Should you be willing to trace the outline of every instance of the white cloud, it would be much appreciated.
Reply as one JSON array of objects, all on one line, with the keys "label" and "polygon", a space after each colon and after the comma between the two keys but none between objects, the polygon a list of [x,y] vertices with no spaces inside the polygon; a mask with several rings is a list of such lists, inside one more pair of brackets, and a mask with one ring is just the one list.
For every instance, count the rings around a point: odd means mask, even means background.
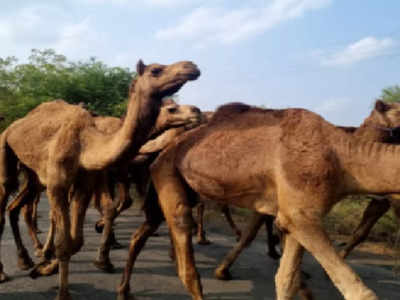
[{"label": "white cloud", "polygon": [[94,30],[89,17],[82,18],[77,20],[71,17],[66,11],[56,7],[37,5],[33,7],[27,7],[17,10],[13,14],[9,14],[0,20],[0,51],[0,57],[12,55],[19,57],[28,55],[27,49],[40,48],[38,49],[52,48],[61,53],[74,58],[87,58],[88,54],[91,55],[105,43],[105,37]]},{"label": "white cloud", "polygon": [[388,54],[390,50],[394,47],[396,43],[393,39],[389,38],[378,39],[374,37],[366,37],[354,43],[349,45],[343,49],[335,53],[332,53],[328,55],[321,55],[321,64],[324,66],[338,66],[349,65],[365,60],[384,55]]},{"label": "white cloud", "polygon": [[274,0],[261,7],[243,7],[239,9],[229,10],[222,8],[201,7],[194,10],[188,15],[182,18],[180,22],[175,26],[159,30],[156,34],[157,38],[163,40],[185,39],[194,41],[201,44],[212,42],[231,43],[248,38],[255,35],[260,34],[277,25],[282,22],[302,16],[308,11],[318,9],[330,4],[333,0]]}]

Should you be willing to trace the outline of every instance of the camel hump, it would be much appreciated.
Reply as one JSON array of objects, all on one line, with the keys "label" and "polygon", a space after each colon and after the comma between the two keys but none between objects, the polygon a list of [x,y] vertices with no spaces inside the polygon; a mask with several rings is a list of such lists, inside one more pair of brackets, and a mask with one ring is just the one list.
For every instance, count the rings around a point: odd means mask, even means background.
[{"label": "camel hump", "polygon": [[217,110],[213,115],[211,119],[211,122],[217,121],[232,117],[234,115],[240,114],[249,111],[251,108],[251,106],[243,103],[238,102],[234,102],[232,103],[225,104],[221,106],[217,109]]}]

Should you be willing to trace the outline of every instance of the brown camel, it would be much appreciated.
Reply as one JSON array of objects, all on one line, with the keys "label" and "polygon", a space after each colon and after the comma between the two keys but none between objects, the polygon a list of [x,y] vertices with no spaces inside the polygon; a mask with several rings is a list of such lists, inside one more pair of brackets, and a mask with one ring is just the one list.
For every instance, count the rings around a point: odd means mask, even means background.
[{"label": "brown camel", "polygon": [[400,156],[400,147],[381,143],[364,142],[350,135],[326,121],[318,115],[303,109],[269,110],[251,107],[243,104],[230,104],[220,108],[209,123],[182,135],[178,140],[161,153],[151,167],[151,176],[159,201],[149,201],[146,205],[146,220],[133,236],[130,247],[130,254],[119,289],[119,299],[127,299],[129,292],[129,279],[136,258],[149,236],[161,224],[164,213],[173,240],[177,262],[178,275],[194,299],[199,300],[203,298],[199,276],[195,268],[191,238],[192,220],[190,194],[195,192],[208,199],[251,209],[263,214],[276,215],[276,222],[285,234],[285,247],[276,279],[277,300],[292,299],[297,292],[308,292],[300,280],[300,266],[304,247],[317,259],[345,298],[355,300],[367,300],[378,299],[374,292],[367,288],[333,247],[322,226],[322,219],[336,203],[348,194],[385,194],[398,193],[400,189],[396,161]]},{"label": "brown camel", "polygon": [[[25,176],[25,182],[19,193],[13,200],[8,207],[8,211],[10,216],[10,222],[14,235],[15,242],[17,246],[18,260],[19,269],[26,270],[34,266],[33,262],[22,242],[19,231],[18,220],[20,210],[22,209],[28,229],[28,231],[33,241],[37,256],[42,256],[42,244],[39,240],[37,234],[37,225],[36,208],[40,198],[40,194],[44,188],[37,179],[33,172],[21,165],[21,170]],[[165,130],[171,127],[184,126],[193,126],[201,121],[201,112],[197,107],[189,105],[179,105],[171,99],[165,99],[162,105],[154,127],[151,131],[152,135],[160,134]],[[116,212],[114,218],[118,216],[121,212],[132,204],[132,200],[129,195],[129,180],[117,171],[109,170],[108,172],[115,173],[107,176],[107,178],[118,178],[115,183],[118,187],[118,201],[112,200],[115,202]],[[110,133],[117,131],[122,125],[122,119],[111,117],[95,117],[95,124],[98,129],[103,132]],[[108,198],[112,196],[106,194],[104,195],[96,190],[93,199],[94,205],[103,217],[108,212],[102,211],[107,208]],[[114,269],[109,259],[108,250],[103,254],[107,257],[101,257],[102,249],[107,246],[103,243],[100,247],[99,252],[100,257],[95,261],[95,265],[101,269],[111,273]],[[33,275],[48,275],[57,269],[42,268]],[[116,242],[112,232],[111,240],[115,245]],[[101,218],[101,232],[105,221]],[[115,188],[111,185],[108,191],[112,192]],[[103,242],[110,240],[107,236]],[[132,170],[132,173],[136,173],[137,169]],[[54,232],[51,228],[49,232]]]},{"label": "brown camel", "polygon": [[[400,144],[400,136],[398,132],[400,124],[400,104],[397,103],[387,104],[378,99],[373,110],[360,127],[337,127],[348,133],[364,141],[389,143],[396,144]],[[386,196],[380,197],[376,200],[376,196],[370,196],[372,200],[366,209],[360,223],[354,231],[350,240],[344,249],[339,252],[344,259],[359,243],[365,240],[369,232],[373,226],[383,214],[387,212],[392,205],[399,220],[400,220],[400,205],[390,197]],[[250,245],[256,236],[261,226],[265,223],[270,223],[273,217],[271,216],[254,213],[251,219],[250,223],[240,241],[223,259],[215,271],[215,276],[219,279],[224,280],[228,280],[232,278],[229,269],[243,250]],[[269,254],[279,240],[274,237],[268,237],[269,247]],[[268,234],[272,231],[267,230]]]},{"label": "brown camel", "polygon": [[[39,105],[25,117],[14,122],[3,132],[0,142],[0,238],[4,227],[6,206],[9,195],[18,187],[17,168],[17,160],[33,171],[38,177],[42,185],[46,186],[51,209],[51,221],[55,223],[54,247],[60,270],[60,287],[56,298],[60,300],[71,300],[68,290],[68,268],[70,257],[80,249],[83,243],[83,223],[86,210],[95,185],[91,180],[94,176],[86,176],[94,172],[102,172],[107,169],[127,162],[139,149],[144,142],[155,122],[161,105],[162,98],[175,93],[189,80],[197,79],[201,72],[192,62],[180,62],[169,65],[153,64],[146,66],[140,60],[136,68],[138,73],[128,105],[127,114],[121,128],[112,134],[106,134],[98,130],[90,113],[77,105],[71,105],[59,100]],[[8,279],[0,263],[0,282]]]}]

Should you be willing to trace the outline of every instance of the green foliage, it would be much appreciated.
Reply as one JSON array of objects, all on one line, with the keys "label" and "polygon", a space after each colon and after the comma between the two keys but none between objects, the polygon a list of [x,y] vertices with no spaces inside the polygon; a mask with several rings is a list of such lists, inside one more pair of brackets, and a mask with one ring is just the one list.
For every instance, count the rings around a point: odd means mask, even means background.
[{"label": "green foliage", "polygon": [[385,102],[391,103],[396,102],[400,102],[400,87],[399,85],[395,85],[384,89],[382,90],[381,99]]},{"label": "green foliage", "polygon": [[19,64],[15,57],[0,58],[0,115],[5,118],[0,124],[0,129],[3,129],[16,119],[22,117],[40,103],[56,99],[63,99],[70,103],[84,103],[86,107],[97,114],[118,116],[122,115],[126,108],[126,103],[130,82],[134,73],[126,68],[108,66],[94,58],[90,58],[87,62],[69,62],[65,56],[58,54],[52,49],[41,50],[33,49],[27,63]]}]

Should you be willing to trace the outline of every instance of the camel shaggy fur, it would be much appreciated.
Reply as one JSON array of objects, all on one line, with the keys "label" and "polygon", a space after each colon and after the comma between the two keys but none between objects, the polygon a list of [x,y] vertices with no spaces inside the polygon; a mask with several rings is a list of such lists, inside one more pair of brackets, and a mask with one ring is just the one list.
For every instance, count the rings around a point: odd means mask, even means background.
[{"label": "camel shaggy fur", "polygon": [[[85,213],[96,183],[91,180],[96,177],[89,175],[126,162],[136,153],[144,142],[155,122],[161,105],[162,98],[175,93],[189,80],[195,80],[201,73],[192,62],[180,62],[169,65],[153,64],[146,66],[140,60],[137,66],[137,75],[128,105],[127,113],[121,128],[112,134],[106,134],[98,130],[90,113],[77,105],[72,105],[60,100],[42,104],[33,110],[25,117],[12,123],[1,135],[0,146],[0,238],[3,231],[5,220],[4,215],[9,195],[18,187],[17,170],[17,162],[19,161],[34,172],[42,185],[46,187],[51,209],[51,220],[56,225],[54,239],[55,255],[59,262],[59,288],[57,300],[71,300],[68,289],[68,268],[70,257],[80,249],[83,243],[83,224]],[[0,262],[0,282],[7,279]]]},{"label": "camel shaggy fur", "polygon": [[322,225],[322,219],[336,203],[348,194],[385,194],[398,193],[400,189],[399,175],[400,169],[395,166],[400,154],[400,147],[381,143],[366,142],[348,134],[326,121],[318,115],[303,109],[269,110],[251,107],[243,104],[230,104],[220,108],[208,124],[186,133],[161,153],[151,167],[151,176],[159,201],[149,201],[146,208],[146,220],[133,236],[130,247],[131,251],[119,289],[118,299],[129,299],[129,276],[136,258],[149,236],[160,224],[165,216],[174,244],[179,277],[194,299],[204,299],[199,276],[195,267],[191,237],[192,220],[190,194],[194,192],[207,199],[251,209],[261,214],[276,215],[276,222],[285,235],[285,245],[280,267],[276,276],[276,292],[278,300],[292,299],[297,292],[304,292],[305,288],[300,279],[300,266],[304,249],[308,250],[320,263],[345,299],[360,300],[373,300],[378,299],[374,292],[366,287],[361,280],[345,262],[332,245]]}]

